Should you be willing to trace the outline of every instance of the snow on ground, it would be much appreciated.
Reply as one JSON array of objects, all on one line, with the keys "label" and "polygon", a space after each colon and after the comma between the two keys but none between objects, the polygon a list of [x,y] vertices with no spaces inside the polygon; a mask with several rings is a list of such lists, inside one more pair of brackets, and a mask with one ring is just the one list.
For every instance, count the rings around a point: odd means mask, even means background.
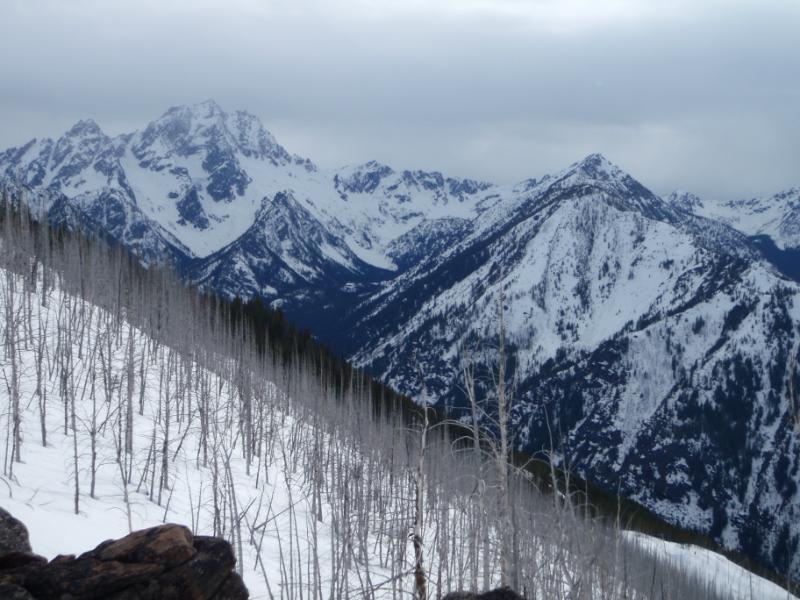
[{"label": "snow on ground", "polygon": [[[231,493],[226,481],[234,481],[235,501],[241,522],[241,572],[253,598],[292,597],[295,592],[280,589],[288,571],[296,578],[315,574],[298,572],[297,563],[313,564],[309,557],[314,552],[319,558],[320,577],[325,595],[333,584],[332,531],[329,507],[323,500],[321,522],[316,520],[301,463],[288,446],[309,430],[287,413],[283,398],[272,384],[265,389],[269,404],[270,445],[252,463],[249,476],[236,434],[220,429],[214,432],[222,455],[230,453],[230,474],[221,463],[215,475],[213,460],[203,465],[198,428],[175,404],[170,422],[169,489],[158,495],[159,474],[146,467],[153,435],[159,448],[164,440],[164,421],[159,402],[161,395],[172,393],[162,377],[164,365],[175,358],[170,349],[162,347],[154,353],[143,352],[150,342],[134,329],[124,324],[114,345],[116,391],[123,395],[124,363],[128,337],[133,332],[136,345],[135,355],[149,361],[144,382],[136,382],[135,403],[142,391],[144,413],[135,416],[133,474],[127,488],[130,499],[130,517],[133,530],[169,522],[185,524],[199,534],[213,535],[214,478],[218,495],[228,497],[227,507],[221,501],[223,536],[239,544],[230,522]],[[76,406],[79,473],[79,511],[75,514],[73,431],[65,426],[57,375],[46,380],[47,410],[47,448],[41,445],[34,345],[23,342],[19,354],[22,413],[22,463],[3,464],[13,470],[0,478],[0,505],[27,524],[34,551],[51,559],[58,554],[79,554],[105,540],[129,533],[123,481],[116,458],[114,415],[118,405],[116,397],[109,404],[102,399],[103,373],[98,360],[93,373],[88,359],[98,341],[102,344],[107,334],[105,312],[82,303],[87,312],[93,309],[92,324],[74,341],[75,366],[71,373],[77,390]],[[231,417],[227,411],[237,392],[232,385],[217,375],[204,370],[194,378],[204,382],[216,408],[211,418],[221,424]],[[60,311],[64,306],[57,291],[52,292],[46,309],[34,303],[35,321],[45,324],[51,361],[56,351]],[[0,369],[4,383],[0,391],[0,431],[8,431],[10,362],[0,351]],[[354,560],[350,567],[355,588],[357,578],[369,576],[376,583],[388,578],[384,569]],[[90,498],[92,414],[98,415],[96,497]],[[203,391],[197,387],[189,393],[195,403],[200,402]],[[5,287],[7,273],[0,271],[0,291]],[[97,402],[90,400],[93,375]],[[0,315],[5,309],[4,294],[0,294]]]},{"label": "snow on ground", "polygon": [[624,537],[649,552],[662,557],[674,565],[703,577],[707,581],[712,582],[719,594],[732,600],[789,600],[797,598],[783,588],[772,582],[756,575],[744,569],[718,553],[693,545],[671,542],[632,531],[624,531]]}]

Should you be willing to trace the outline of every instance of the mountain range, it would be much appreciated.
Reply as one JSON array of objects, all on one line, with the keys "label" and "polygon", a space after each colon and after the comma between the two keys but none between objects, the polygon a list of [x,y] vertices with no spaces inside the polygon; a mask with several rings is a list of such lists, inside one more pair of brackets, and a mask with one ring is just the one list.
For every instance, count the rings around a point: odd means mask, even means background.
[{"label": "mountain range", "polygon": [[711,201],[680,191],[661,198],[598,153],[589,156],[558,173],[505,186],[435,172],[397,169],[375,162],[328,171],[284,149],[253,114],[227,113],[210,100],[194,106],[172,108],[141,131],[110,137],[94,121],[82,120],[57,140],[41,139],[0,153],[1,184],[54,224],[103,235],[130,249],[146,265],[169,260],[187,280],[227,297],[260,298],[280,309],[354,362],[399,391],[464,417],[467,404],[461,377],[466,361],[475,366],[479,395],[489,397],[500,315],[507,333],[516,448],[548,457],[604,489],[633,499],[675,524],[710,534],[721,543],[783,573],[800,576],[800,449],[797,408],[789,390],[800,385],[794,358],[800,345],[800,187],[751,201]]}]

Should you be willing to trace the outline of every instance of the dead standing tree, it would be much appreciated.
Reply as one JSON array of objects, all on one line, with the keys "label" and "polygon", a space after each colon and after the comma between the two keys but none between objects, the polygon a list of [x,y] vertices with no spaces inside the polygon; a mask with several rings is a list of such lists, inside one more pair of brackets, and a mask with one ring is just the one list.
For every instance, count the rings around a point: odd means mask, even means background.
[{"label": "dead standing tree", "polygon": [[429,407],[426,403],[423,409],[423,420],[420,433],[420,443],[418,452],[416,468],[414,472],[415,498],[415,518],[412,539],[414,551],[414,567],[415,599],[420,600],[427,600],[427,576],[424,565],[424,549],[423,545],[424,523],[425,468],[425,462],[427,450],[428,434],[430,426],[429,413]]},{"label": "dead standing tree", "polygon": [[[473,446],[478,464],[482,465],[482,458],[487,448],[495,471],[496,507],[495,528],[499,552],[501,585],[517,588],[519,584],[518,557],[515,548],[514,514],[512,508],[510,482],[512,468],[510,464],[513,442],[510,419],[513,406],[513,390],[508,377],[504,300],[502,293],[498,300],[497,315],[498,330],[496,346],[496,357],[486,360],[490,375],[489,388],[483,400],[477,397],[482,384],[478,379],[474,356],[462,356],[460,368],[464,391],[469,403],[471,423],[467,426],[471,431]],[[486,586],[491,578],[488,558],[490,539],[489,532],[487,528],[483,534],[483,582]],[[484,508],[489,509],[481,492],[479,500]],[[473,587],[478,584],[473,577]],[[476,556],[478,543],[475,539]],[[489,367],[493,361],[494,368]]]}]

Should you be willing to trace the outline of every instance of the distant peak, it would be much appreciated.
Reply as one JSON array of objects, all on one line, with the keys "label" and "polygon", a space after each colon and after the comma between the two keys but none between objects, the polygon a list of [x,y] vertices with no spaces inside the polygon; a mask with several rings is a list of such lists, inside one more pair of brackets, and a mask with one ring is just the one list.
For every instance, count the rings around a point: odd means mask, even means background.
[{"label": "distant peak", "polygon": [[611,163],[602,153],[593,153],[588,155],[580,161],[574,164],[579,169],[590,173],[603,171],[608,172],[617,170],[616,166]]},{"label": "distant peak", "polygon": [[389,166],[385,164],[379,162],[375,160],[371,160],[355,168],[357,170],[372,172],[379,172],[387,174],[391,174],[394,173],[393,169]]},{"label": "distant peak", "polygon": [[581,162],[585,163],[589,162],[593,163],[604,162],[608,162],[607,158],[601,153],[597,152],[595,153],[591,153],[584,158]]},{"label": "distant peak", "polygon": [[193,112],[202,112],[209,116],[214,115],[224,115],[225,113],[221,107],[217,102],[212,99],[208,99],[191,107],[193,109]]},{"label": "distant peak", "polygon": [[591,181],[598,182],[610,182],[612,181],[621,182],[630,177],[615,165],[599,153],[592,153],[581,160],[571,165],[557,177],[558,181],[575,183]]},{"label": "distant peak", "polygon": [[795,186],[777,193],[772,196],[772,199],[776,201],[783,201],[789,199],[795,199],[800,198],[800,186]]},{"label": "distant peak", "polygon": [[160,117],[148,125],[143,134],[139,149],[149,148],[155,139],[160,138],[166,140],[166,145],[180,154],[187,155],[215,148],[218,155],[232,156],[237,150],[246,156],[269,161],[275,165],[285,165],[294,162],[302,165],[308,170],[313,170],[313,164],[297,157],[291,156],[266,129],[259,117],[245,110],[224,111],[216,101],[210,99],[190,105],[173,106]]},{"label": "distant peak", "polygon": [[194,118],[198,119],[219,118],[223,118],[225,113],[218,103],[211,99],[199,103],[188,105],[178,105],[170,107],[162,116],[159,120],[167,120],[177,118]]},{"label": "distant peak", "polygon": [[[657,196],[630,175],[606,159],[602,154],[592,153],[563,171],[557,176],[540,181],[539,185],[546,190],[558,190],[558,198],[568,202],[576,198],[602,202],[617,210],[638,212],[647,218],[668,222],[675,222],[678,218],[678,212],[663,199]],[[564,194],[564,190],[570,190],[570,194]]]},{"label": "distant peak", "polygon": [[72,127],[66,134],[69,137],[74,137],[103,136],[104,134],[99,125],[92,119],[82,119],[75,123]]},{"label": "distant peak", "polygon": [[670,204],[675,207],[685,211],[692,212],[698,208],[702,208],[704,204],[700,197],[690,192],[684,190],[678,189],[669,194],[665,199]]},{"label": "distant peak", "polygon": [[336,188],[341,192],[354,193],[371,193],[380,186],[383,179],[394,174],[394,170],[390,167],[373,160],[366,163],[353,167],[349,167],[339,170],[335,177]]},{"label": "distant peak", "polygon": [[195,106],[215,110],[221,110],[221,108],[217,102],[213,99],[210,98],[196,104]]}]

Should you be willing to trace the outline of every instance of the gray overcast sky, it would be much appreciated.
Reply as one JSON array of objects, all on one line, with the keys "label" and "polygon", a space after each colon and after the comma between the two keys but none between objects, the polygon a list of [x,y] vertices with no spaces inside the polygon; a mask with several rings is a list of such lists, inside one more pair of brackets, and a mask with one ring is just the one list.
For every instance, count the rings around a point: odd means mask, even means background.
[{"label": "gray overcast sky", "polygon": [[508,182],[555,171],[591,152],[600,151],[658,193],[680,187],[707,196],[728,198],[767,194],[800,183],[800,0],[139,0],[1,0],[0,13],[0,147],[17,145],[37,136],[58,136],[80,117],[93,117],[110,135],[141,128],[170,106],[214,98],[227,110],[242,108],[259,115],[284,146],[327,167],[378,160],[399,168],[439,169],[449,174]]}]

